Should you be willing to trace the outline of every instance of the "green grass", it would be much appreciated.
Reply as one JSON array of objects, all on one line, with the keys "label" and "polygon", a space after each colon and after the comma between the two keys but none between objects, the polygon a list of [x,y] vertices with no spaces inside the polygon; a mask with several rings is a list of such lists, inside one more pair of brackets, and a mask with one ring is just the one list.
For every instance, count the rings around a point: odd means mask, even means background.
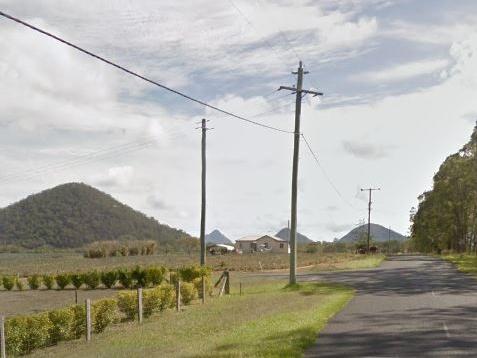
[{"label": "green grass", "polygon": [[184,312],[167,311],[146,321],[141,327],[136,324],[118,324],[103,334],[93,337],[93,341],[87,344],[83,340],[65,343],[37,352],[32,356],[41,357],[51,356],[60,357],[141,357],[145,356],[158,357],[300,357],[305,349],[316,341],[317,334],[332,316],[343,308],[353,295],[354,291],[344,286],[324,283],[305,283],[290,287],[284,287],[285,282],[267,282],[248,286],[246,295],[240,296],[236,294],[226,297],[212,299],[205,305],[196,304],[185,308]]},{"label": "green grass", "polygon": [[446,260],[451,262],[456,265],[459,271],[472,274],[477,275],[477,256],[473,255],[464,255],[460,254],[462,255],[443,255],[442,258]]},{"label": "green grass", "polygon": [[333,261],[322,264],[315,265],[310,271],[317,271],[340,270],[354,270],[361,269],[378,267],[382,262],[385,258],[386,255],[379,254],[375,255],[356,255],[348,260],[341,260],[333,262]]}]

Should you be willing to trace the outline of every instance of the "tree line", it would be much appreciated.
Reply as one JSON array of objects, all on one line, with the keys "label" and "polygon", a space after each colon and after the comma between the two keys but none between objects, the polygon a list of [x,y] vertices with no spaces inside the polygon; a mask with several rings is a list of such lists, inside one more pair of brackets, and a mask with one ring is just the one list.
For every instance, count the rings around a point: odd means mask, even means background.
[{"label": "tree line", "polygon": [[433,178],[433,186],[431,190],[425,192],[418,197],[419,203],[417,210],[413,208],[411,212],[411,241],[415,250],[422,252],[442,252],[443,250],[457,252],[477,252],[477,125],[476,125],[469,141],[457,152],[447,157]]}]

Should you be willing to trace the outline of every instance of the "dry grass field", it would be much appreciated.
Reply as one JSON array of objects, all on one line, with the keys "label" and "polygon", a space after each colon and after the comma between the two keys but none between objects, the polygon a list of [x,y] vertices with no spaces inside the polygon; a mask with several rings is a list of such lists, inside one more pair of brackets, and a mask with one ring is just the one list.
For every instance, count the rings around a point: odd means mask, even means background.
[{"label": "dry grass field", "polygon": [[[169,268],[174,268],[198,263],[198,254],[176,254],[145,256],[112,257],[91,259],[83,257],[81,253],[70,251],[63,252],[37,253],[30,252],[18,253],[0,253],[0,275],[18,275],[22,277],[37,273],[36,274],[84,271],[95,269],[100,270],[125,267],[155,265],[162,265]],[[211,256],[207,256],[207,265],[217,270],[228,269],[234,271],[252,272],[285,269],[289,268],[289,256],[285,254],[258,253],[254,254]],[[369,259],[366,255],[342,254],[298,253],[298,267],[305,267],[315,266],[317,270],[346,269],[350,264],[355,267],[355,263],[360,262],[366,266]],[[381,260],[384,256],[378,255],[374,257]]]}]

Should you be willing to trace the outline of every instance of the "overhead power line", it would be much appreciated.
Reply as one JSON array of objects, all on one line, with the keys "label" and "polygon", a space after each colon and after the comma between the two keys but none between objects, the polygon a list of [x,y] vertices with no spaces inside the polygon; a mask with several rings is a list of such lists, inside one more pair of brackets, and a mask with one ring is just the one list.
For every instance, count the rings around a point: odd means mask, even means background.
[{"label": "overhead power line", "polygon": [[301,136],[303,139],[309,151],[314,159],[314,160],[322,172],[325,178],[329,184],[340,198],[349,206],[355,210],[359,210],[353,206],[341,193],[331,179],[320,162],[317,155],[316,154],[313,150],[310,144],[302,132]]},{"label": "overhead power line", "polygon": [[112,61],[98,55],[53,34],[8,14],[0,10],[0,15],[4,17],[20,24],[45,35],[79,51],[94,58],[142,80],[182,97],[188,100],[209,108],[226,115],[243,121],[248,123],[279,132],[293,134],[293,132],[254,121],[215,106],[177,90],[130,70]]}]

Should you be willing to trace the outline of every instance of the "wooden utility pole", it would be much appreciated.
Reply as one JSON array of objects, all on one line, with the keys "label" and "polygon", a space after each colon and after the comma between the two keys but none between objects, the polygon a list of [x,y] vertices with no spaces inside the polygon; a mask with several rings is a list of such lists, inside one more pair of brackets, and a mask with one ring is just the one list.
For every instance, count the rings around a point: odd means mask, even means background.
[{"label": "wooden utility pole", "polygon": [[294,141],[294,145],[292,173],[292,188],[291,211],[291,222],[289,243],[290,245],[290,269],[289,284],[296,284],[296,262],[297,258],[296,245],[297,219],[297,199],[298,177],[299,147],[301,134],[300,130],[301,108],[302,97],[307,94],[310,94],[314,96],[322,95],[322,93],[308,90],[303,90],[303,75],[309,73],[303,69],[302,61],[299,61],[299,66],[297,72],[292,73],[297,75],[297,83],[296,87],[280,86],[279,90],[288,90],[296,94],[295,120]]},{"label": "wooden utility pole", "polygon": [[390,249],[391,233],[391,227],[389,227],[388,232],[388,255],[390,255]]},{"label": "wooden utility pole", "polygon": [[371,215],[372,195],[372,191],[378,191],[381,189],[379,188],[371,188],[363,189],[362,187],[361,191],[367,191],[369,192],[368,211],[368,222],[367,241],[367,252],[369,255],[370,251],[370,235]]},{"label": "wooden utility pole", "polygon": [[201,129],[202,134],[201,151],[202,172],[201,173],[201,214],[200,237],[200,262],[201,266],[205,266],[206,262],[206,250],[205,235],[206,213],[206,132],[210,129],[206,127],[207,119],[202,119],[201,123],[201,127],[195,129]]}]

